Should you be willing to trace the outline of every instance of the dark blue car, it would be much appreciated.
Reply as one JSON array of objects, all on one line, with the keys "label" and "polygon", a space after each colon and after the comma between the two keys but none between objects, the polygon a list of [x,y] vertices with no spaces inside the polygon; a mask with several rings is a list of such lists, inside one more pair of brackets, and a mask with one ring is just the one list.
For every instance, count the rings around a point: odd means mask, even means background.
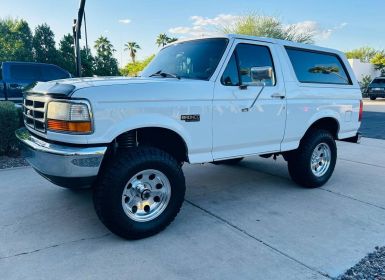
[{"label": "dark blue car", "polygon": [[49,64],[25,62],[4,62],[1,64],[0,75],[0,100],[8,100],[17,103],[22,103],[22,92],[25,87],[33,83],[41,81],[42,82],[60,79],[70,78],[71,74],[67,71],[55,65]]},{"label": "dark blue car", "polygon": [[368,87],[367,92],[371,100],[376,100],[377,97],[385,98],[385,77],[380,77],[376,78],[370,83]]}]

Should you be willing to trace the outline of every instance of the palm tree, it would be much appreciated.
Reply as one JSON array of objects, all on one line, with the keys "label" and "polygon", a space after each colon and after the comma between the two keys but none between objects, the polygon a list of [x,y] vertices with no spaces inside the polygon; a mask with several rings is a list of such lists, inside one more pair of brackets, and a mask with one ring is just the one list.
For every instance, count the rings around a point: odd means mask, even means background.
[{"label": "palm tree", "polygon": [[159,47],[163,47],[168,44],[174,42],[178,40],[177,38],[173,38],[169,37],[164,33],[160,34],[159,34],[156,40],[156,42],[158,46]]},{"label": "palm tree", "polygon": [[111,43],[106,37],[101,36],[95,41],[95,45],[94,46],[97,51],[98,54],[105,55],[109,55],[116,51]]},{"label": "palm tree", "polygon": [[166,34],[162,33],[163,34],[159,34],[156,40],[156,42],[158,46],[158,47],[162,47],[166,45],[168,42],[169,38]]},{"label": "palm tree", "polygon": [[138,50],[142,48],[135,42],[128,42],[124,45],[125,47],[124,51],[129,51],[130,55],[131,58],[133,63],[135,64],[135,60],[137,51]]}]

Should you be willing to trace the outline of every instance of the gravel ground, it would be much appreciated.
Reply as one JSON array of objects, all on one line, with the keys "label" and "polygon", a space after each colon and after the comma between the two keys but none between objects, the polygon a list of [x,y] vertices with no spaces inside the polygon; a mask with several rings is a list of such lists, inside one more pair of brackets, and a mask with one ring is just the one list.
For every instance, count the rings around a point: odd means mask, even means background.
[{"label": "gravel ground", "polygon": [[346,271],[347,272],[336,279],[339,280],[385,280],[385,247],[376,247],[376,251],[370,254],[364,258],[357,264],[353,267]]},{"label": "gravel ground", "polygon": [[27,166],[29,165],[24,158],[20,157],[16,157],[0,156],[0,169],[3,169],[17,167]]}]

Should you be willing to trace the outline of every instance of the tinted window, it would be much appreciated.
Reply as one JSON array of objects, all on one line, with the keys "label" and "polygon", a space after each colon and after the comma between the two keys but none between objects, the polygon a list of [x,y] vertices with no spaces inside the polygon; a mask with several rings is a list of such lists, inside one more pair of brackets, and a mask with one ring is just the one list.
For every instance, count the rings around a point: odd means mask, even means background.
[{"label": "tinted window", "polygon": [[15,65],[10,65],[10,79],[16,81],[36,81],[40,79],[41,75],[40,67],[37,65],[17,64],[13,64]]},{"label": "tinted window", "polygon": [[225,70],[221,79],[222,84],[228,86],[236,86],[240,85],[239,82],[238,70],[237,65],[235,54],[233,53],[231,57]]},{"label": "tinted window", "polygon": [[142,76],[148,77],[159,71],[175,74],[182,78],[204,80],[209,80],[216,69],[221,58],[228,44],[228,40],[223,38],[217,38],[215,39],[206,39],[183,42],[174,44],[162,49],[159,53],[142,73]]},{"label": "tinted window", "polygon": [[[222,84],[228,86],[244,85],[253,86],[271,86],[275,85],[274,67],[272,57],[269,48],[265,46],[261,46],[248,44],[238,44],[225,70],[221,79]],[[254,75],[251,73],[258,67],[270,67],[273,71],[271,76],[272,78],[260,80],[256,80]],[[242,82],[238,81],[240,76],[241,81]]]},{"label": "tinted window", "polygon": [[44,65],[40,67],[42,67],[42,81],[49,81],[53,80],[64,79],[69,78],[69,74],[61,69],[54,66]]},{"label": "tinted window", "polygon": [[[243,85],[252,85],[256,82],[252,78],[251,72],[251,68],[256,67],[263,67],[268,66],[273,68],[273,64],[271,55],[268,47],[264,46],[259,46],[247,44],[239,44],[236,48],[239,64],[240,73],[241,81]],[[264,80],[263,82],[265,86],[274,85],[274,82],[271,78],[270,80]]]},{"label": "tinted window", "polygon": [[347,74],[345,69],[342,65],[341,60],[334,54],[325,53],[319,52],[289,48],[287,47],[286,49],[292,64],[298,80],[304,83],[314,83],[337,84],[351,84],[350,78]]},{"label": "tinted window", "polygon": [[374,79],[370,85],[371,86],[372,86],[378,85],[385,86],[385,79]]}]

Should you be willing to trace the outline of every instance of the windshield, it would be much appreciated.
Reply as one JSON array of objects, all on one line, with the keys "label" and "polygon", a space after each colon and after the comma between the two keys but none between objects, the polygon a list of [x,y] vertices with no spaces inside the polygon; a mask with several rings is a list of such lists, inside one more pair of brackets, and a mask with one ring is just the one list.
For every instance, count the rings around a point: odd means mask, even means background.
[{"label": "windshield", "polygon": [[[178,43],[172,45],[162,49],[154,59],[144,70],[141,76],[146,77],[154,76],[157,73],[168,73],[181,78],[203,80],[209,80],[216,69],[228,43],[228,39],[224,38],[216,38],[214,39],[203,39]],[[163,76],[155,76],[159,78]]]},{"label": "windshield", "polygon": [[370,85],[370,87],[378,86],[383,87],[385,87],[385,79],[374,79]]}]

